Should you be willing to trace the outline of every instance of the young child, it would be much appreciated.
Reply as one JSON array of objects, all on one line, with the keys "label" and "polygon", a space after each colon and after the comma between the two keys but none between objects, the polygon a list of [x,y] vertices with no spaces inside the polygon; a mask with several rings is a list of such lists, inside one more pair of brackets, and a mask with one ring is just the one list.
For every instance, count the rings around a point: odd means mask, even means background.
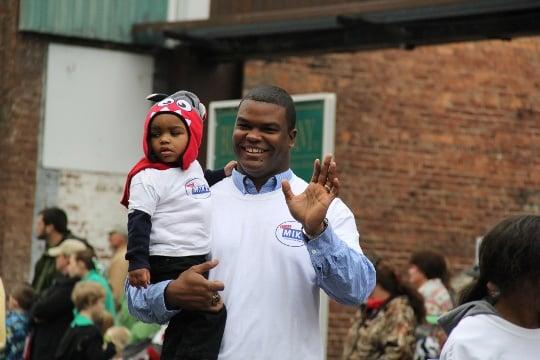
[{"label": "young child", "polygon": [[116,352],[113,344],[108,343],[105,349],[103,347],[103,336],[100,329],[95,324],[95,320],[104,311],[105,291],[98,283],[90,281],[81,281],[76,284],[72,293],[72,300],[78,313],[75,317],[68,330],[62,339],[55,355],[55,359],[63,360],[74,359],[84,360],[85,359],[109,359],[113,357]]},{"label": "young child", "polygon": [[[205,107],[193,93],[180,91],[168,97],[151,96],[160,101],[149,109],[144,126],[143,146],[145,157],[137,163],[128,175],[122,202],[128,209],[128,247],[126,258],[129,262],[129,281],[132,286],[145,287],[151,282],[156,283],[164,280],[177,278],[179,274],[191,267],[206,261],[210,250],[210,189],[197,157],[203,134],[203,121],[206,117]],[[217,359],[225,324],[226,312],[225,308],[216,314],[182,310],[178,315],[183,326],[172,329],[180,338],[175,356],[184,359]],[[229,163],[217,180],[231,173],[235,163]],[[217,294],[213,301],[220,302]]]},{"label": "young child", "polygon": [[6,336],[5,359],[8,360],[22,359],[24,349],[25,341],[28,331],[29,316],[28,315],[34,300],[35,295],[32,287],[28,284],[21,284],[15,287],[8,300],[8,311],[6,319]]}]

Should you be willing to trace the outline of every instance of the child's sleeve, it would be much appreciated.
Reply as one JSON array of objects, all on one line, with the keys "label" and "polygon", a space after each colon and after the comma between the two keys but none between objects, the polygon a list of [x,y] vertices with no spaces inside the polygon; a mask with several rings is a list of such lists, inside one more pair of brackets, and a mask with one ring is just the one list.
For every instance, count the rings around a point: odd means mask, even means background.
[{"label": "child's sleeve", "polygon": [[224,169],[212,170],[208,169],[204,171],[204,176],[209,186],[212,186],[226,177]]},{"label": "child's sleeve", "polygon": [[156,185],[151,172],[147,171],[142,171],[133,177],[130,187],[130,193],[128,209],[128,241],[127,252],[125,257],[129,262],[128,271],[144,268],[149,269],[149,250],[150,234],[152,225],[151,221],[151,217],[155,211],[159,198],[158,191],[156,191]]},{"label": "child's sleeve", "polygon": [[135,210],[128,214],[128,242],[127,251],[125,257],[129,262],[128,271],[144,268],[150,269],[149,260],[149,243],[151,228],[151,218],[149,214],[139,210]]}]

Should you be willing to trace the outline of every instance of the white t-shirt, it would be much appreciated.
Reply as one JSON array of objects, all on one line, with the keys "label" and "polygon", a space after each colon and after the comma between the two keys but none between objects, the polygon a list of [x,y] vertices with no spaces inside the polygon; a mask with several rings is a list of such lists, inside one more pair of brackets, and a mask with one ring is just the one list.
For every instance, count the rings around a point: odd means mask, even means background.
[{"label": "white t-shirt", "polygon": [[[222,294],[228,313],[225,331],[219,356],[219,360],[255,359],[304,360],[324,358],[319,328],[319,288],[316,282],[316,275],[303,239],[300,223],[296,222],[290,213],[281,190],[255,195],[243,194],[235,187],[231,178],[227,178],[212,187],[213,207],[213,228],[212,257],[220,260],[220,264],[210,272],[210,278],[222,280],[226,286]],[[335,233],[352,248],[361,253],[353,214],[340,199],[335,199],[330,207],[327,216]],[[303,191],[308,184],[294,175],[290,182],[293,192],[297,194]]]},{"label": "white t-shirt", "polygon": [[487,360],[491,359],[504,360],[532,360],[540,359],[540,329],[528,329],[520,327],[496,315],[486,314],[464,317],[453,330],[445,344],[441,353],[440,360]]},{"label": "white t-shirt", "polygon": [[208,254],[210,247],[211,199],[211,193],[200,164],[195,160],[188,169],[172,168],[166,170],[146,169],[136,174],[132,179],[130,187],[129,206],[129,211],[140,210],[150,215],[152,224],[150,238],[149,255],[155,255],[177,257]]}]

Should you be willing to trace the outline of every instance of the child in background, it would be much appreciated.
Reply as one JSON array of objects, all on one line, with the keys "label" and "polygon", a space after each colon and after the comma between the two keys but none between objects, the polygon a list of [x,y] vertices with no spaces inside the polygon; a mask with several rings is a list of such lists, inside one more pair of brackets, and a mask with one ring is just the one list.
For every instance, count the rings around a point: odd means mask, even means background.
[{"label": "child in background", "polygon": [[[166,98],[154,96],[150,99],[161,100],[149,110],[144,125],[143,148],[145,157],[137,163],[128,175],[121,203],[128,207],[128,247],[126,258],[129,262],[129,283],[133,286],[145,288],[148,284],[177,278],[183,271],[206,261],[210,250],[211,200],[210,188],[197,157],[203,134],[203,121],[206,117],[206,109],[195,94],[185,91],[180,91]],[[224,307],[219,313],[196,312],[183,310],[178,314],[183,326],[169,331],[182,332],[175,356],[184,359],[217,359],[225,324],[226,312]],[[219,180],[232,171],[233,163],[229,163]],[[211,304],[219,304],[220,298],[216,292]]]},{"label": "child in background", "polygon": [[28,314],[34,300],[35,295],[32,287],[28,284],[21,284],[15,287],[8,300],[8,311],[6,319],[6,336],[5,359],[8,360],[17,360],[22,359],[26,337],[28,332],[28,326],[29,318]]},{"label": "child in background", "polygon": [[122,326],[113,326],[108,328],[104,336],[106,342],[111,343],[115,346],[116,352],[114,359],[122,359],[123,351],[129,342],[131,336],[130,331],[126,328]]},{"label": "child in background", "polygon": [[116,353],[114,345],[109,343],[104,350],[103,345],[103,336],[100,329],[95,324],[95,319],[99,318],[104,311],[105,291],[98,283],[91,281],[83,281],[76,284],[73,290],[72,296],[72,300],[78,312],[63,338],[55,355],[55,359],[62,360],[78,359],[82,360],[86,359],[90,360],[111,359]]}]

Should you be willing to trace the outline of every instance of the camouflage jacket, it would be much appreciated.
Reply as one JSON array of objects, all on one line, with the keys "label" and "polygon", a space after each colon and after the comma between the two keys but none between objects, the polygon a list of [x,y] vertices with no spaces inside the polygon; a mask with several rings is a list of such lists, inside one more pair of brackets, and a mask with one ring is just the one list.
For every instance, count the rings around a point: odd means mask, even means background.
[{"label": "camouflage jacket", "polygon": [[399,296],[391,300],[373,313],[369,314],[361,309],[357,312],[345,341],[344,350],[342,360],[399,360],[412,359],[415,340],[414,333],[417,323],[413,309],[410,305],[408,299],[404,296]]}]

